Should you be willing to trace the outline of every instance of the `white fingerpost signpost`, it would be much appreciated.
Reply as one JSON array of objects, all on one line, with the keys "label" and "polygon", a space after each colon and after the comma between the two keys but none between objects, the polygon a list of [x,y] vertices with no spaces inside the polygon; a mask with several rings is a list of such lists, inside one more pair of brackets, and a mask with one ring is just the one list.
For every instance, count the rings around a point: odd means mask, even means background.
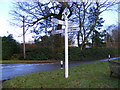
[{"label": "white fingerpost signpost", "polygon": [[[74,32],[79,31],[79,28],[77,27],[73,27],[69,26],[68,19],[68,14],[66,13],[64,13],[65,17],[65,21],[60,20],[56,19],[52,19],[51,21],[55,23],[65,25],[65,29],[58,30],[52,31],[52,35],[53,34],[65,33],[65,78],[68,78],[68,32]],[[74,25],[73,24],[73,26],[74,26]]]}]

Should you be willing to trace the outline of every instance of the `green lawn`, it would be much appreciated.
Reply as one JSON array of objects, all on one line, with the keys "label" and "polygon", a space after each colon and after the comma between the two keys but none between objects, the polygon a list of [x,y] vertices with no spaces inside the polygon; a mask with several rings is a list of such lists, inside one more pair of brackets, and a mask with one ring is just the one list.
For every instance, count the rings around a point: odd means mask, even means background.
[{"label": "green lawn", "polygon": [[92,63],[83,65],[81,65],[69,68],[69,78],[64,78],[64,70],[59,70],[43,72],[35,73],[30,74],[17,77],[10,80],[4,82],[3,84],[3,88],[120,88],[120,79],[116,78],[114,74],[113,77],[109,77],[109,71],[108,62],[103,61],[103,62]]},{"label": "green lawn", "polygon": [[0,63],[46,63],[55,62],[59,62],[56,60],[0,60]]}]

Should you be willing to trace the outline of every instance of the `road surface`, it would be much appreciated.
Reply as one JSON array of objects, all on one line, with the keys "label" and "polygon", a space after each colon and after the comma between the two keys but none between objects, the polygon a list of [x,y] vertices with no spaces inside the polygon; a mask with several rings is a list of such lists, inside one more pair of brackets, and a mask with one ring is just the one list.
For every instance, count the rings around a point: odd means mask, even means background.
[{"label": "road surface", "polygon": [[[40,72],[49,71],[59,69],[61,68],[60,62],[56,62],[58,63],[31,63],[33,64],[29,63],[20,63],[6,64],[0,64],[0,68],[2,71],[2,78],[0,78],[0,80],[5,80],[13,78],[19,76],[31,73]],[[69,62],[69,67],[76,66],[77,65],[90,63],[95,62],[106,61],[109,59],[100,59],[102,60],[92,61],[73,61]],[[115,57],[117,58],[112,58],[109,60],[116,59],[120,58],[120,57]]]}]

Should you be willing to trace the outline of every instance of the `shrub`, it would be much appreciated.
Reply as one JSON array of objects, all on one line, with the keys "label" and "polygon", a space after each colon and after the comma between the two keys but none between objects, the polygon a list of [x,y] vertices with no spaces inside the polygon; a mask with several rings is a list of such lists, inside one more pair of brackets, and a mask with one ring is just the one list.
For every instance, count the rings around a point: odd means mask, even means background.
[{"label": "shrub", "polygon": [[65,57],[64,53],[59,53],[59,51],[56,55],[56,60],[64,60],[64,55]]},{"label": "shrub", "polygon": [[8,35],[10,36],[5,37],[7,36],[2,37],[2,58],[3,60],[7,60],[11,58],[13,54],[16,54],[20,52],[20,48],[18,42],[17,44],[16,40],[13,39],[12,35]]},{"label": "shrub", "polygon": [[[108,58],[109,53],[111,56],[111,57],[115,57],[120,55],[119,53],[118,55],[118,49],[112,48],[87,48],[81,51],[81,49],[77,47],[69,47],[69,60],[94,60]],[[37,47],[33,48],[28,48],[26,51],[27,60],[28,59],[30,59],[33,60],[31,59],[35,60],[33,59],[44,60],[52,59],[59,60],[64,60],[65,58],[64,48],[57,48],[41,47]]]},{"label": "shrub", "polygon": [[109,53],[111,56],[111,57],[115,57],[120,55],[118,52],[118,49],[116,48],[87,48],[81,51],[80,48],[74,47],[70,47],[69,50],[69,59],[72,60],[94,60],[99,59],[108,58]]},{"label": "shrub", "polygon": [[19,60],[20,58],[20,54],[14,54],[11,56],[11,60]]},{"label": "shrub", "polygon": [[37,47],[35,48],[30,48],[26,50],[26,56],[27,58],[25,59],[33,59],[44,60],[48,60],[50,57],[50,52],[49,48],[45,47]]},{"label": "shrub", "polygon": [[81,60],[82,58],[81,59],[82,53],[81,51],[80,48],[74,47],[70,47],[69,50],[69,59],[72,60]]}]

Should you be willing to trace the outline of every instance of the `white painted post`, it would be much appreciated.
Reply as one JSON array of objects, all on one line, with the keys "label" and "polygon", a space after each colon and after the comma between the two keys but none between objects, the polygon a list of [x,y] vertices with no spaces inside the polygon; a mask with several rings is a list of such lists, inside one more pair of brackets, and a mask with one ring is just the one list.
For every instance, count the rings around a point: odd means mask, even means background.
[{"label": "white painted post", "polygon": [[111,56],[110,57],[110,53],[108,56],[109,60]]},{"label": "white painted post", "polygon": [[61,69],[63,69],[63,61],[61,59]]},{"label": "white painted post", "polygon": [[68,78],[68,19],[66,14],[65,17],[65,78]]}]

